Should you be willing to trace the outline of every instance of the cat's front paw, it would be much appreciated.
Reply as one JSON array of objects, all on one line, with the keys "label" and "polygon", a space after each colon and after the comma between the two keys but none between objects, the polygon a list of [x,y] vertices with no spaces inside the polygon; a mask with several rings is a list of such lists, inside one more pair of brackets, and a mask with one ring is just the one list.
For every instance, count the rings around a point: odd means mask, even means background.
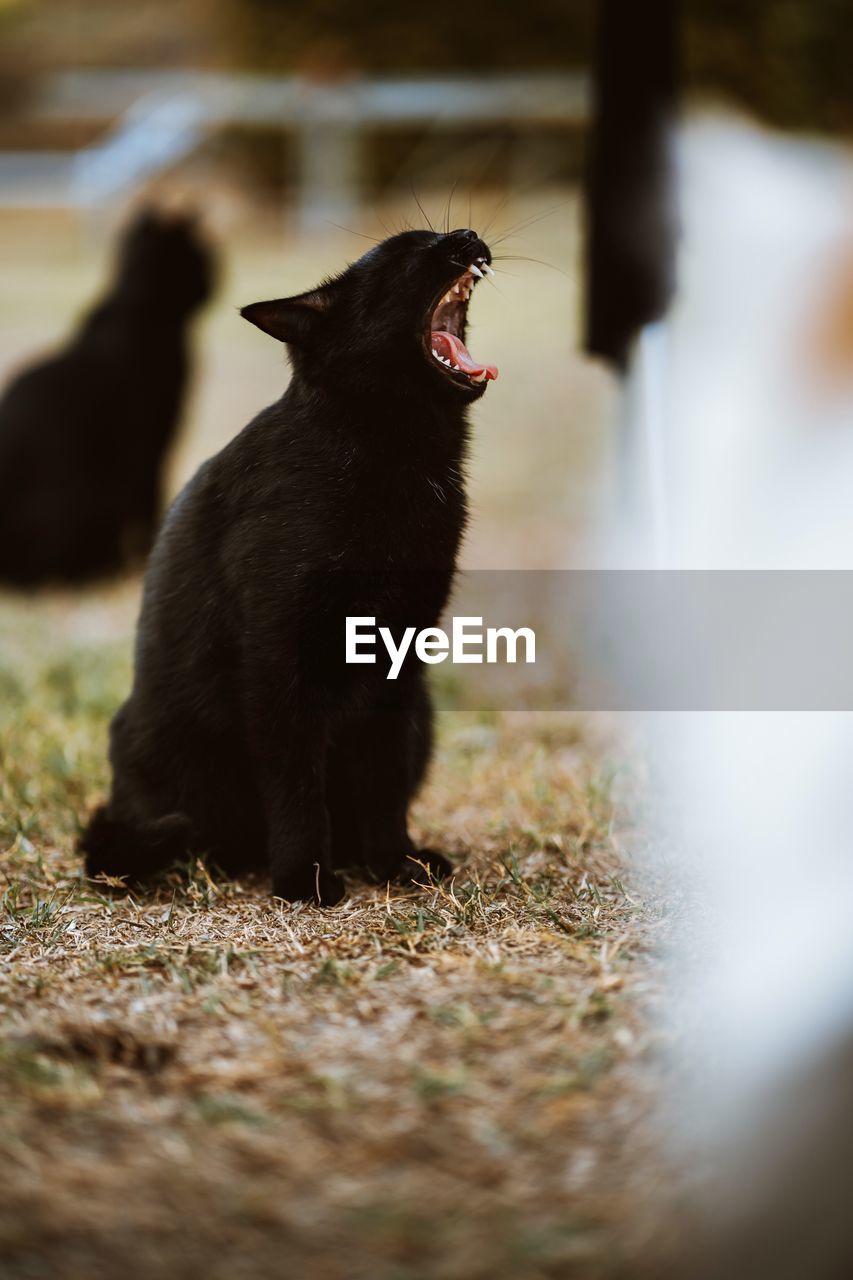
[{"label": "cat's front paw", "polygon": [[273,896],[281,898],[289,902],[307,901],[324,906],[333,906],[340,902],[345,895],[345,886],[341,877],[315,863],[306,870],[273,876]]},{"label": "cat's front paw", "polygon": [[441,854],[431,849],[412,850],[403,861],[395,878],[398,883],[405,884],[430,885],[453,875],[454,868],[448,859]]}]

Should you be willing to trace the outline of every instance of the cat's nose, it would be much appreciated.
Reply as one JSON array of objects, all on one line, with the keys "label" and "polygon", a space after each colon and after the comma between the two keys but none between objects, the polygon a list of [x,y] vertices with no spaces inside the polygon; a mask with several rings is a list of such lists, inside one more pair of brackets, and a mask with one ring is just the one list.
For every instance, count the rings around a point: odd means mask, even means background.
[{"label": "cat's nose", "polygon": [[448,238],[453,241],[452,251],[459,260],[467,263],[475,258],[478,263],[491,264],[491,253],[485,242],[472,229],[458,229],[449,233]]}]

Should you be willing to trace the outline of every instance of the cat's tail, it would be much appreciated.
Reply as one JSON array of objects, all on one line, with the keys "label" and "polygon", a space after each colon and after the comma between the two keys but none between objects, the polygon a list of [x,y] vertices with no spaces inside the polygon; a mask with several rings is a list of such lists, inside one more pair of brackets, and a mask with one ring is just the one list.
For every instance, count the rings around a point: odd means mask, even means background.
[{"label": "cat's tail", "polygon": [[184,814],[174,813],[148,823],[134,824],[112,817],[107,806],[102,806],[95,811],[78,843],[78,848],[85,856],[86,873],[92,878],[101,874],[125,878],[131,882],[143,881],[190,855],[191,824]]}]

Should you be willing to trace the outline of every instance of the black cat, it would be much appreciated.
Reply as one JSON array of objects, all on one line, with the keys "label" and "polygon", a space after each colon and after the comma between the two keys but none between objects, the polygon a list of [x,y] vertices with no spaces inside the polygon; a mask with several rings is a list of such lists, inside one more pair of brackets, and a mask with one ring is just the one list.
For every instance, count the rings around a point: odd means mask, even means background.
[{"label": "black cat", "polygon": [[116,280],[105,299],[89,314],[69,346],[56,356],[23,372],[10,386],[0,404],[0,580],[21,588],[52,582],[74,584],[116,572],[149,551],[162,510],[161,470],[178,422],[188,371],[186,332],[189,317],[210,296],[214,264],[190,220],[146,212],[131,225],[120,246]]},{"label": "black cat", "polygon": [[395,632],[434,625],[447,601],[466,517],[463,471],[467,444],[466,412],[498,370],[474,363],[464,344],[468,296],[491,262],[489,249],[470,229],[446,234],[410,231],[383,241],[337,278],[297,297],[253,304],[241,314],[289,347],[294,374],[286,392],[201,469],[174,503],[150,559],[139,626],[134,689],[111,726],[113,789],[108,805],[97,812],[82,840],[88,872],[141,878],[195,849],[231,873],[265,861],[271,870],[275,895],[337,903],[344,889],[333,867],[360,867],[376,878],[423,876],[413,856],[439,876],[450,868],[443,856],[414,848],[407,832],[407,809],[427,766],[431,748],[431,709],[420,666],[410,657],[396,681],[386,679],[388,665],[344,665],[346,616],[372,617]]}]

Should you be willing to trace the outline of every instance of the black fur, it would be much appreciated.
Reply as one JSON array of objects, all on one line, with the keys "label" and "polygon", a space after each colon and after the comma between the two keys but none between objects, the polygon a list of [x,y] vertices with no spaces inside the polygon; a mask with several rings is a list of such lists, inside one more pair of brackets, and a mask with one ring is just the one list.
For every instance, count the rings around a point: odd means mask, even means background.
[{"label": "black fur", "polygon": [[471,231],[443,235],[411,231],[384,241],[337,279],[297,298],[256,304],[242,314],[288,344],[294,370],[287,392],[201,468],[172,507],[150,559],[138,632],[134,689],[111,726],[113,787],[108,806],[96,814],[83,840],[88,872],[142,877],[195,849],[231,873],[258,863],[270,866],[276,896],[335,903],[344,891],[333,867],[360,867],[376,878],[422,876],[413,855],[442,875],[450,866],[439,854],[415,851],[407,832],[407,807],[429,763],[432,712],[419,663],[407,662],[397,682],[385,680],[387,666],[344,665],[344,617],[367,615],[393,628],[435,625],[448,596],[467,515],[462,472],[466,451],[466,408],[483,390],[438,365],[428,351],[431,309],[464,267],[488,249]]},{"label": "black fur", "polygon": [[0,403],[0,579],[18,588],[48,583],[77,583],[113,573],[148,553],[162,509],[161,469],[178,422],[188,370],[186,331],[189,318],[212,291],[212,260],[189,220],[162,217],[148,211],[134,222],[121,243],[116,281],[104,300],[88,315],[71,343],[58,355],[23,372],[12,382]]}]

